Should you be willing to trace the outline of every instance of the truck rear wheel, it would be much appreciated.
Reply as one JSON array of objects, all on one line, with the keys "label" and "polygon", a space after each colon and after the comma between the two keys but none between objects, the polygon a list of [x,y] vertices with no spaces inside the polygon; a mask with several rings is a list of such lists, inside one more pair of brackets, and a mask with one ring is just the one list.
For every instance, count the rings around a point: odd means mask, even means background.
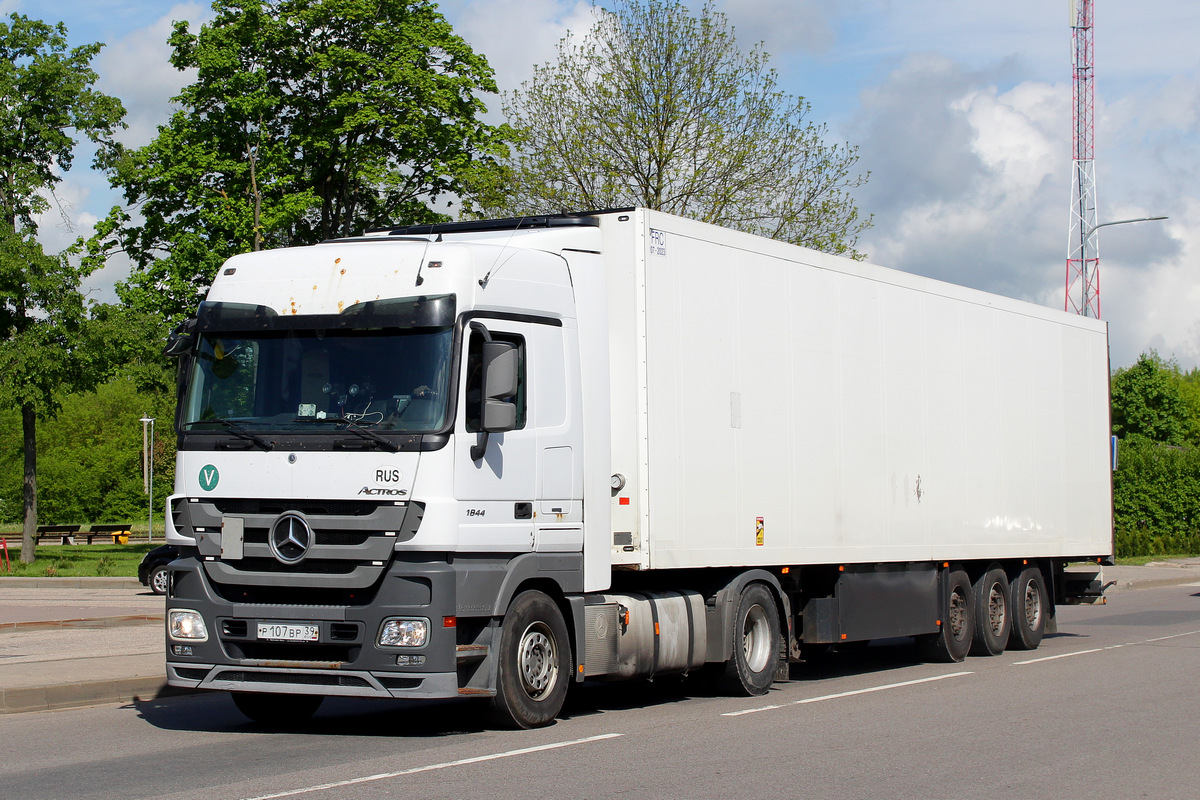
[{"label": "truck rear wheel", "polygon": [[724,688],[734,693],[753,696],[765,694],[773,684],[778,660],[780,634],[778,608],[771,591],[759,583],[751,583],[742,591],[733,620],[732,633],[732,656],[725,666],[722,682]]},{"label": "truck rear wheel", "polygon": [[231,697],[239,710],[250,719],[263,725],[276,726],[294,725],[309,719],[321,705],[324,697],[317,695],[235,692]]},{"label": "truck rear wheel", "polygon": [[520,728],[540,727],[551,723],[561,710],[572,677],[569,636],[561,611],[549,596],[539,591],[527,591],[518,595],[512,602],[503,624],[498,657],[497,693],[492,702],[493,711],[500,724]]},{"label": "truck rear wheel", "polygon": [[974,636],[970,654],[977,656],[993,656],[1002,654],[1009,639],[1011,622],[1010,587],[1004,570],[994,562],[972,586],[975,621]]},{"label": "truck rear wheel", "polygon": [[1009,648],[1016,650],[1034,650],[1039,646],[1045,631],[1047,608],[1047,596],[1045,582],[1041,570],[1036,567],[1030,566],[1024,569],[1011,584],[1010,588],[1012,625],[1008,644]]},{"label": "truck rear wheel", "polygon": [[918,638],[918,644],[922,658],[928,661],[943,662],[962,662],[970,651],[974,633],[975,622],[971,583],[965,570],[955,567],[944,576],[943,616],[939,633],[925,635]]}]

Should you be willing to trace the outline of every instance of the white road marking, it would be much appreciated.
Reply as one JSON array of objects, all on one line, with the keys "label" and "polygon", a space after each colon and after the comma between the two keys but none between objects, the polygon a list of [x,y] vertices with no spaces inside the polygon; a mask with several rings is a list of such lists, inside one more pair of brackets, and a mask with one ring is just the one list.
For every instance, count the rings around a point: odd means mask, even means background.
[{"label": "white road marking", "polygon": [[733,717],[797,705],[819,702],[846,697],[898,688],[937,681],[945,679],[970,675],[975,673],[968,671],[959,672],[891,684],[803,699],[784,704],[765,706],[733,712],[726,712],[722,716]]},{"label": "white road marking", "polygon": [[419,773],[445,769],[567,747],[620,737],[625,734],[611,733],[576,740],[560,742],[479,756],[392,772],[372,775],[252,797],[244,800],[273,800],[308,793],[333,789]]},{"label": "white road marking", "polygon": [[1148,639],[1143,643],[1157,642],[1182,637],[1200,634],[1200,630],[1196,630],[1182,633]]},{"label": "white road marking", "polygon": [[1060,654],[1022,661],[1014,662],[1012,666],[1031,664],[1054,660],[1092,653],[1100,652],[1107,648],[1096,648]]},{"label": "white road marking", "polygon": [[1033,664],[1081,655],[1089,654],[1167,640],[1187,636],[1200,634],[1200,630],[1196,630],[1138,641],[1085,650],[1059,654],[1035,659],[1013,662],[1012,666]]}]

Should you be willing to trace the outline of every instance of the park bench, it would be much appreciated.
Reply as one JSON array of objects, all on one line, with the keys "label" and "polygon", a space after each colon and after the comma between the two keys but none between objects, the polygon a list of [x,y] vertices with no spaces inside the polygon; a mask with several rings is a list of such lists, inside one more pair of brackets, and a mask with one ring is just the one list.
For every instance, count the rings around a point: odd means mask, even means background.
[{"label": "park bench", "polygon": [[43,537],[61,537],[61,543],[65,545],[75,544],[75,537],[86,538],[86,544],[91,545],[94,537],[99,536],[111,537],[113,544],[118,543],[120,536],[129,534],[131,525],[127,523],[119,524],[93,524],[88,531],[80,531],[80,525],[46,525],[38,526],[35,536],[38,544]]},{"label": "park bench", "polygon": [[113,544],[126,543],[130,534],[131,523],[121,523],[119,524],[93,524],[89,531],[81,532],[79,535],[87,537],[87,543],[90,545],[94,536],[104,536],[111,537]]},{"label": "park bench", "polygon": [[40,540],[45,537],[61,537],[61,542],[63,545],[74,544],[73,535],[79,531],[81,525],[41,525],[37,527],[35,535],[35,544],[40,544]]}]

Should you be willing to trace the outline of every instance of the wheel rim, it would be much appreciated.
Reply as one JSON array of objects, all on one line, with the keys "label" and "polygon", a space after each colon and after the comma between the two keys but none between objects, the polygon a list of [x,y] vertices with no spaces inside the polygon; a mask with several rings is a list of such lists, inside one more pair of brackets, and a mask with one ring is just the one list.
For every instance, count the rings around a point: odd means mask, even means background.
[{"label": "wheel rim", "polygon": [[994,636],[999,637],[1004,633],[1007,615],[1007,611],[1004,594],[999,584],[993,583],[990,588],[987,607],[990,627]]},{"label": "wheel rim", "polygon": [[159,570],[152,577],[152,588],[156,593],[165,594],[167,589],[168,572],[165,570]]},{"label": "wheel rim", "polygon": [[1041,596],[1035,580],[1029,580],[1025,582],[1023,604],[1026,624],[1029,630],[1035,630],[1040,626],[1042,611]]},{"label": "wheel rim", "polygon": [[966,630],[967,606],[968,601],[965,595],[961,590],[956,588],[951,594],[949,605],[948,621],[951,634],[955,640],[960,640],[965,636]]},{"label": "wheel rim", "polygon": [[760,672],[767,667],[771,657],[772,644],[770,640],[770,624],[765,610],[761,605],[755,604],[747,612],[743,627],[743,654],[748,668],[753,672]]},{"label": "wheel rim", "polygon": [[555,644],[552,633],[546,625],[540,622],[535,622],[527,627],[522,636],[519,644],[518,661],[522,684],[527,695],[534,700],[541,699],[554,687],[558,673],[558,667]]}]

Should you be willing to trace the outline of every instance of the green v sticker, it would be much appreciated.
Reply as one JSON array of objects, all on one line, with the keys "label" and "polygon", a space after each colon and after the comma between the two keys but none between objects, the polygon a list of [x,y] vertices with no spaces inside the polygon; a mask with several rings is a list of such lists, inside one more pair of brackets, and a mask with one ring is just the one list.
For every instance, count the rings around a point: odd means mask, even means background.
[{"label": "green v sticker", "polygon": [[219,480],[219,474],[217,468],[211,464],[202,467],[199,473],[199,483],[201,488],[205,491],[211,491],[216,488]]}]

